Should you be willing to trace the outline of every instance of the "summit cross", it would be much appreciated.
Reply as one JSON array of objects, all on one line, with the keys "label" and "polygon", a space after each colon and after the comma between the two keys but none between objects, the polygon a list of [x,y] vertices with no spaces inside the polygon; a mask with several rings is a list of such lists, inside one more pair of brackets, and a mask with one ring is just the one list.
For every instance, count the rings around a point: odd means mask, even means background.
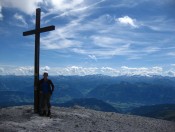
[{"label": "summit cross", "polygon": [[39,9],[38,7],[36,10],[36,23],[35,28],[34,30],[30,30],[30,31],[23,32],[23,36],[34,35],[35,33],[35,54],[34,69],[34,112],[37,113],[39,112],[39,104],[40,106],[39,101],[40,100],[39,93],[39,85],[38,87],[39,79],[39,66],[40,50],[40,33],[46,32],[49,31],[55,30],[55,26],[51,25],[52,26],[42,27],[41,29],[40,25],[41,11],[40,7]]}]

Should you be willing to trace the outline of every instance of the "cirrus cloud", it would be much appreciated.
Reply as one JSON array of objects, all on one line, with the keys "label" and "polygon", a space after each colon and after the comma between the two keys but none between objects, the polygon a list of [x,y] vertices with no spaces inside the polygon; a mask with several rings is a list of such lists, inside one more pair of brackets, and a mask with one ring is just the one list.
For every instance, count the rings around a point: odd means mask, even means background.
[{"label": "cirrus cloud", "polygon": [[14,16],[15,19],[19,21],[19,22],[18,26],[25,27],[28,25],[26,21],[23,16],[18,14],[17,12]]},{"label": "cirrus cloud", "polygon": [[0,5],[3,7],[16,8],[23,12],[27,14],[31,14],[30,15],[34,13],[39,4],[40,3],[44,1],[42,0],[0,0]]}]

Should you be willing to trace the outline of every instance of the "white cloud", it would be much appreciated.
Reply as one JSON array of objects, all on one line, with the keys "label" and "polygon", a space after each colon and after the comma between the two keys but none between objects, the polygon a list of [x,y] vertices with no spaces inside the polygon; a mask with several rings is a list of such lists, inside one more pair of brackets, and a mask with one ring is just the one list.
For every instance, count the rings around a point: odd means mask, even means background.
[{"label": "white cloud", "polygon": [[19,67],[15,69],[14,70],[14,74],[17,75],[27,75],[27,74],[31,75],[33,72],[33,67]]},{"label": "white cloud", "polygon": [[[73,38],[78,38],[77,33],[78,33],[77,29],[78,30],[79,23],[83,18],[81,17],[75,20],[73,20],[68,24],[55,30],[55,31],[50,32],[47,36],[41,38],[41,42],[44,49],[64,49],[72,47],[80,47],[81,43],[82,42]],[[71,38],[73,39],[68,39]]]},{"label": "white cloud", "polygon": [[31,14],[30,15],[34,13],[39,4],[40,3],[44,1],[42,0],[0,0],[0,3],[2,7],[16,8],[23,12],[27,14]]},{"label": "white cloud", "polygon": [[14,18],[20,22],[18,25],[18,26],[25,27],[28,25],[23,16],[18,14],[17,12],[14,16]]},{"label": "white cloud", "polygon": [[[123,26],[117,25],[117,27],[115,23],[108,23],[107,21],[111,22],[117,20],[120,24],[122,23],[130,26],[135,28],[138,27],[136,20],[133,19],[127,16],[121,18],[121,22],[119,22],[120,18],[116,19],[109,15],[103,15],[90,21],[86,21],[86,14],[81,14],[74,18],[68,23],[59,27],[59,28],[54,31],[50,32],[47,36],[41,38],[41,48],[50,50],[63,49],[67,52],[72,52],[85,55],[91,58],[93,58],[89,56],[89,52],[97,58],[110,58],[114,56],[120,55],[125,56],[129,59],[140,59],[146,55],[157,52],[161,50],[160,48],[156,48],[156,44],[163,43],[156,40],[152,40],[154,34],[150,35],[151,34],[141,33],[136,31],[134,32],[131,30],[123,30]],[[146,34],[149,36],[145,39]],[[140,50],[136,47],[139,46]],[[152,46],[154,42],[154,47]]]},{"label": "white cloud", "polygon": [[1,3],[0,4],[0,20],[3,20],[2,10]]},{"label": "white cloud", "polygon": [[[121,68],[103,67],[99,68],[95,67],[85,67],[77,66],[59,67],[53,67],[45,66],[40,68],[40,75],[42,75],[44,71],[48,71],[49,75],[80,75],[78,76],[90,75],[99,74],[113,76],[120,76],[124,75],[131,76],[135,75],[148,76],[158,75],[167,76],[175,76],[175,71],[173,68],[169,69],[166,69],[166,70],[161,67],[155,66],[157,67],[140,67],[136,68],[125,66],[119,67]],[[34,70],[32,66],[10,67],[12,66],[0,66],[0,75],[32,75],[34,74]]]},{"label": "white cloud", "polygon": [[113,48],[122,44],[126,44],[127,41],[125,40],[123,40],[119,38],[115,38],[108,36],[104,36],[100,35],[102,36],[95,35],[93,36],[91,36],[91,38],[95,45],[97,45],[101,47],[108,48],[106,47],[111,48],[109,47]]},{"label": "white cloud", "polygon": [[122,74],[120,72],[119,69],[116,69],[109,67],[104,67],[100,68],[100,73],[105,75],[114,76],[118,76]]},{"label": "white cloud", "polygon": [[93,60],[97,61],[97,59],[95,55],[89,55],[87,56]]},{"label": "white cloud", "polygon": [[52,68],[52,71],[50,71],[51,73],[49,74],[52,74],[54,70],[54,76],[55,74],[58,75],[77,75],[81,76],[88,75],[98,74],[98,68],[94,67],[84,68],[86,67],[72,66],[68,66],[70,67],[60,68]]},{"label": "white cloud", "polygon": [[67,48],[74,47],[80,43],[77,41],[73,41],[65,39],[63,39],[59,41],[50,40],[42,39],[42,41],[41,42],[44,49],[51,49],[49,50],[53,49],[51,50],[55,49],[53,50],[59,49],[63,49]]},{"label": "white cloud", "polygon": [[96,56],[96,57],[103,58],[110,58],[114,56],[121,55],[128,55],[134,51],[131,51],[129,48],[130,44],[123,44],[125,45],[121,45],[117,47],[118,46],[111,48],[95,49],[90,49],[90,52],[89,50],[84,48],[85,49],[75,48],[71,50],[74,52],[80,54],[89,55],[89,53],[90,53]]},{"label": "white cloud", "polygon": [[47,16],[51,14],[58,14],[59,11],[59,13],[60,14],[53,18],[56,18],[66,16],[77,16],[82,15],[87,13],[85,13],[89,8],[89,10],[99,4],[105,1],[106,0],[101,0],[97,2],[94,3],[94,1],[92,2],[93,1],[79,0],[73,0],[69,1],[63,0],[44,0],[48,2],[46,3],[49,3],[49,5],[52,5],[52,9],[48,10],[51,11],[45,15]]},{"label": "white cloud", "polygon": [[23,67],[25,66],[19,67],[5,66],[0,66],[0,75],[33,75],[34,72],[32,71],[34,71],[33,68],[34,67],[29,66]]},{"label": "white cloud", "polygon": [[167,71],[167,76],[170,76],[175,77],[175,71]]},{"label": "white cloud", "polygon": [[[124,38],[116,37],[118,35],[113,35],[117,32],[114,31],[116,25],[115,24],[111,25],[107,28],[106,27],[106,23],[100,22],[104,19],[106,19],[103,15],[98,18],[93,20],[89,22],[82,23],[84,20],[86,16],[82,16],[80,15],[77,19],[73,20],[69,23],[64,26],[60,27],[54,31],[49,33],[50,34],[45,37],[41,37],[42,48],[47,49],[64,49],[68,51],[69,52],[71,51],[75,53],[86,55],[91,58],[93,57],[88,55],[90,53],[96,57],[104,57],[102,58],[111,57],[117,55],[128,55],[130,56],[133,51],[130,48],[130,43],[133,42],[129,40]],[[94,31],[98,31],[97,32],[96,34],[89,34],[85,36],[82,36],[83,33],[92,32]],[[106,31],[105,33],[100,32],[103,30],[107,30]],[[89,44],[86,43],[88,42]]]},{"label": "white cloud", "polygon": [[171,18],[167,19],[167,17],[163,16],[149,16],[151,17],[147,18],[147,20],[144,20],[140,23],[142,23],[141,25],[146,27],[154,31],[158,31],[158,32],[162,31],[166,31],[170,32],[174,31],[173,32],[175,31],[174,27],[174,23],[175,23],[174,19]]},{"label": "white cloud", "polygon": [[40,70],[42,73],[46,71],[49,72],[50,68],[49,66],[44,66],[46,67],[41,67]]},{"label": "white cloud", "polygon": [[156,52],[160,50],[160,48],[151,46],[149,48],[149,46],[145,48],[144,49],[146,53],[152,53]]},{"label": "white cloud", "polygon": [[[16,76],[21,75],[33,75],[34,74],[34,70],[33,66],[22,66],[18,67],[12,66],[0,66],[0,75],[18,75]],[[48,66],[43,66],[45,67],[40,67],[40,74],[42,75],[44,71],[48,71],[49,72],[50,71],[50,67]],[[52,74],[54,73],[53,71]]]},{"label": "white cloud", "polygon": [[[79,54],[87,55],[88,57],[96,59],[92,56],[89,56],[89,52],[90,53],[96,57],[107,58],[118,55],[123,55],[131,57],[131,55],[134,51],[130,47],[130,43],[134,42],[132,41],[134,40],[129,40],[127,36],[128,36],[128,34],[124,34],[122,30],[119,34],[117,30],[121,30],[119,25],[116,27],[115,23],[115,18],[109,15],[103,15],[90,21],[83,21],[87,18],[86,14],[82,14],[72,20],[67,24],[60,27],[54,31],[50,32],[47,36],[41,38],[41,43],[42,43],[41,47],[44,49],[54,50],[57,49],[64,49],[68,52],[72,51],[73,52]],[[94,35],[94,33],[83,36],[82,34],[85,34],[89,32],[96,32]],[[58,4],[62,3],[64,1],[59,1]],[[109,24],[108,21],[113,22],[114,22]],[[92,46],[89,48],[90,44]],[[108,26],[108,28],[105,27]],[[122,33],[122,38],[121,36]],[[89,44],[86,43],[88,42]]]},{"label": "white cloud", "polygon": [[175,4],[174,1],[175,0],[165,0],[161,1],[155,0],[121,0],[115,5],[116,4],[110,6],[112,7],[116,7],[114,8],[119,7],[119,8],[124,7],[133,8],[137,6],[143,4],[141,5],[149,3],[155,6],[155,5],[158,6],[173,5]]},{"label": "white cloud", "polygon": [[170,52],[166,54],[169,56],[175,56],[175,52]]},{"label": "white cloud", "polygon": [[79,6],[85,1],[83,0],[70,0],[72,1],[64,0],[49,0],[51,5],[56,9],[59,10],[63,11],[75,9],[74,8]]},{"label": "white cloud", "polygon": [[19,10],[27,14],[31,15],[35,13],[36,8],[41,7],[46,9],[47,11],[48,12],[44,15],[47,16],[53,14],[59,14],[58,16],[72,15],[76,15],[80,13],[80,12],[84,12],[84,11],[101,3],[102,2],[106,1],[105,0],[101,0],[97,2],[91,2],[83,0],[70,0],[72,1],[66,0],[0,0],[0,6],[4,7],[20,9]]},{"label": "white cloud", "polygon": [[3,20],[3,16],[0,12],[0,20]]},{"label": "white cloud", "polygon": [[0,67],[0,75],[3,75],[4,71],[4,68],[2,67]]},{"label": "white cloud", "polygon": [[[120,24],[128,25],[134,28],[138,28],[139,26],[138,21],[128,16],[121,17],[116,19],[115,17],[108,14],[104,14],[100,16],[89,21],[85,18],[91,15],[90,9],[101,3],[106,0],[93,1],[77,0],[68,1],[68,0],[21,0],[16,1],[8,0],[4,1],[0,0],[2,7],[12,7],[17,8],[22,11],[28,14],[34,13],[36,8],[41,4],[43,8],[44,8],[48,11],[41,15],[47,16],[49,13],[52,14],[52,18],[48,20],[50,20],[56,15],[60,16],[60,14],[76,16],[77,17],[71,17],[67,16],[66,18],[69,18],[70,22],[64,25],[60,26],[56,30],[51,32],[46,36],[41,38],[41,47],[44,49],[66,49],[68,53],[71,51],[75,53],[86,55],[92,59],[99,58],[99,57],[108,58],[119,55],[123,55],[128,57],[128,59],[140,59],[143,54],[147,54],[152,53],[159,51],[159,49],[154,48],[150,49],[150,45],[152,45],[153,41],[153,37],[147,36],[152,42],[150,42],[146,38],[142,39],[145,35],[137,31],[133,32],[129,30],[123,30],[123,28]],[[16,17],[21,23],[25,24],[23,17],[16,13]],[[118,3],[124,3],[130,5],[132,3],[139,3],[133,1],[128,4],[128,1],[125,0]],[[143,44],[140,50],[137,49],[137,44]],[[150,25],[151,21],[147,23],[146,24]],[[119,24],[116,25],[116,20]],[[88,12],[82,12],[86,10]],[[96,6],[100,9],[101,7]]]},{"label": "white cloud", "polygon": [[162,74],[163,72],[163,68],[161,67],[154,67],[148,68],[144,67],[136,68],[131,68],[126,66],[122,66],[121,69],[121,73],[123,73],[125,75],[143,75],[147,76],[154,75],[164,75]]},{"label": "white cloud", "polygon": [[91,74],[96,74],[96,72],[97,68],[86,68],[74,66],[70,67],[65,68],[66,72],[67,70],[67,74],[72,75],[82,75],[80,76]]},{"label": "white cloud", "polygon": [[136,25],[136,20],[129,17],[129,16],[126,16],[116,19],[116,21],[122,24],[132,26],[130,27],[138,28],[138,25]]}]

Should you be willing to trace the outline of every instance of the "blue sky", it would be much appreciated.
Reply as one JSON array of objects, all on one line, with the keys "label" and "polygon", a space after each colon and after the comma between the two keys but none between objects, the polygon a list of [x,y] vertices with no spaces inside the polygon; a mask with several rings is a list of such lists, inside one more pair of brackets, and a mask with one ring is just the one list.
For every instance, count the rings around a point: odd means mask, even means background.
[{"label": "blue sky", "polygon": [[24,0],[0,0],[0,46],[0,74],[13,74],[20,75],[33,74],[34,56],[34,35],[23,37],[22,32],[34,29],[35,25],[35,11],[37,7],[41,8],[42,14],[41,27],[52,25],[56,25],[56,30],[46,33],[41,33],[40,68],[41,72],[44,70],[48,70],[51,74],[60,75],[82,75],[95,74],[118,75],[168,75],[175,76],[175,1],[173,0]]}]

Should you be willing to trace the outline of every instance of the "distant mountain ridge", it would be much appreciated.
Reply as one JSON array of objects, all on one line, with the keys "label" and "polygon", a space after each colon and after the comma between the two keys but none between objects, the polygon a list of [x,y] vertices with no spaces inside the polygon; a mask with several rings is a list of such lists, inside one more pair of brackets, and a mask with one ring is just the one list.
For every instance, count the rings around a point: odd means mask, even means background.
[{"label": "distant mountain ridge", "polygon": [[169,87],[170,86],[167,86],[159,84],[150,84],[142,82],[134,83],[125,82],[121,82],[117,84],[107,85],[100,85],[88,93],[88,97],[94,97],[105,101],[114,102],[132,103],[151,104],[157,104],[170,103],[174,103],[175,101],[175,88],[173,85]]},{"label": "distant mountain ridge", "polygon": [[[88,75],[86,76],[49,76],[55,85],[55,90],[51,99],[52,103],[58,104],[67,102],[79,98],[83,99],[84,98],[95,98],[111,105],[118,109],[119,108],[123,109],[125,107],[130,107],[129,109],[140,106],[148,105],[161,104],[166,104],[175,103],[175,77],[151,76],[120,76],[114,77],[102,75]],[[0,76],[0,92],[3,96],[0,96],[0,106],[10,106],[16,104],[28,104],[33,103],[33,80],[34,80],[33,76]]]}]

